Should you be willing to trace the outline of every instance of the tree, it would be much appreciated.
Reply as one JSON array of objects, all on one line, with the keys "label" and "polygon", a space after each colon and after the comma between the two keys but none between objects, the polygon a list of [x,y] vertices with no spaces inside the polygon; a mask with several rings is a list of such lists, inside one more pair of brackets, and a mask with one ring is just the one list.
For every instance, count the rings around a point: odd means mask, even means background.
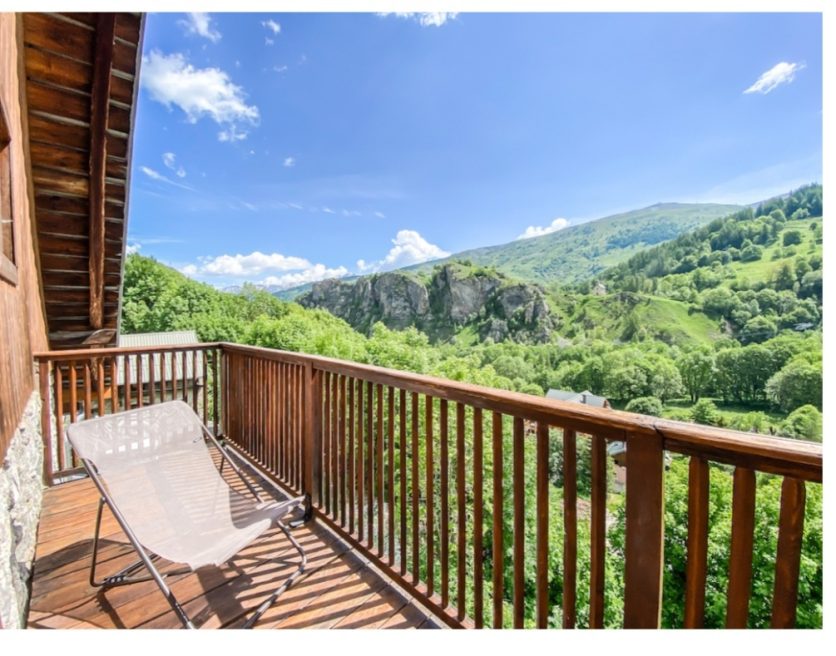
[{"label": "tree", "polygon": [[767,381],[766,386],[766,392],[768,399],[782,410],[788,412],[803,405],[809,404],[821,408],[822,404],[822,371],[820,365],[815,365],[803,360],[793,360]]},{"label": "tree", "polygon": [[705,425],[717,425],[720,419],[720,415],[714,402],[708,399],[701,399],[691,408],[691,417],[693,422]]},{"label": "tree", "polygon": [[800,231],[796,230],[788,230],[783,232],[782,241],[782,245],[785,247],[802,243],[802,235]]},{"label": "tree", "polygon": [[817,408],[811,405],[804,405],[793,411],[786,419],[782,426],[782,431],[784,435],[798,439],[820,442],[822,441],[822,415]]},{"label": "tree", "polygon": [[744,326],[740,333],[740,340],[744,343],[759,343],[772,338],[777,334],[777,327],[774,321],[763,316],[755,316],[746,321]]},{"label": "tree", "polygon": [[633,398],[625,407],[625,411],[646,415],[661,417],[663,409],[662,403],[659,398],[651,396]]},{"label": "tree", "polygon": [[676,362],[683,383],[692,403],[696,403],[712,381],[715,373],[715,360],[714,355],[708,348],[704,348],[685,353]]}]

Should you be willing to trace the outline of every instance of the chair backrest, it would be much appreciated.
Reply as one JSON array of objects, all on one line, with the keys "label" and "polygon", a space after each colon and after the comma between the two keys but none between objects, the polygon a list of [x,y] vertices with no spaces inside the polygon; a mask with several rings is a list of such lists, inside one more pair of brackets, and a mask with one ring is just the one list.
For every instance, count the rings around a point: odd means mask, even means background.
[{"label": "chair backrest", "polygon": [[67,437],[79,456],[92,464],[110,496],[142,544],[163,556],[181,562],[196,562],[196,555],[204,551],[209,539],[215,540],[236,529],[237,518],[252,510],[253,502],[233,489],[219,472],[207,446],[201,421],[189,406],[181,401],[169,401],[73,424],[67,428]]}]

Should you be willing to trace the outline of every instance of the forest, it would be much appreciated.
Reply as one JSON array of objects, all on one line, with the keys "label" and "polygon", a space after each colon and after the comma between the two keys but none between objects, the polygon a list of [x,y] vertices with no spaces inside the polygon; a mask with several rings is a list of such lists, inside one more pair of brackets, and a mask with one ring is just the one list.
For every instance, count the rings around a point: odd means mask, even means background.
[{"label": "forest", "polygon": [[[549,301],[561,320],[548,344],[481,341],[464,331],[448,341],[434,343],[418,329],[392,330],[379,323],[363,334],[322,309],[307,309],[247,285],[235,295],[192,280],[150,258],[133,254],[126,261],[122,323],[123,333],[195,329],[201,341],[229,341],[328,356],[539,395],[551,388],[589,391],[607,396],[618,409],[817,442],[822,440],[822,206],[820,186],[808,186],[782,198],[720,218],[675,239],[649,248],[597,277],[567,288],[549,288]],[[665,476],[666,516],[663,627],[681,626],[683,621],[687,519],[687,460],[673,456]],[[750,627],[769,626],[781,483],[777,477],[759,473]],[[712,465],[709,572],[706,596],[706,627],[723,626],[731,520],[731,476],[727,467]],[[822,626],[822,486],[808,486],[797,625],[807,627]],[[611,493],[608,503],[609,525],[605,600],[607,626],[620,626],[623,598],[624,496]],[[562,589],[562,515],[555,509],[550,527],[550,592],[555,626],[559,626]],[[579,520],[578,623],[583,626],[589,585],[589,521]],[[562,507],[561,432],[551,432],[550,506]],[[526,542],[526,621],[534,624],[534,534]],[[589,491],[589,442],[578,440],[578,484],[581,497]],[[503,510],[507,551],[513,522],[508,505]],[[526,509],[534,513],[534,486],[526,490]],[[506,573],[506,609],[510,613],[510,568]],[[489,609],[491,572],[486,572],[486,605]],[[598,281],[607,287],[604,295],[595,289]]]}]

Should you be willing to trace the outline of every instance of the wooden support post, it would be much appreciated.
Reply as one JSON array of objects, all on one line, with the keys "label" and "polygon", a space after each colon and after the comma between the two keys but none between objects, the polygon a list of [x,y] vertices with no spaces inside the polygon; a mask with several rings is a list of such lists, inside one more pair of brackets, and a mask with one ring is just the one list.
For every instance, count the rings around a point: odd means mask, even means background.
[{"label": "wooden support post", "polygon": [[[47,486],[52,486],[54,482],[52,474],[52,440],[50,414],[49,383],[49,371],[50,365],[48,361],[40,360],[38,363],[41,403],[41,431],[44,448],[44,460],[43,464],[44,476],[44,481]],[[62,436],[58,436],[60,441]]]},{"label": "wooden support post", "polygon": [[107,134],[115,28],[115,13],[99,13],[97,20],[93,64],[91,100],[89,178],[89,257],[90,294],[89,317],[92,329],[101,329],[103,324],[105,246],[105,178],[106,174]]},{"label": "wooden support post", "polygon": [[626,501],[627,507],[624,628],[658,628],[660,623],[663,557],[664,517],[664,492],[663,488],[664,456],[661,436],[654,433],[630,433],[627,437],[627,472]]}]

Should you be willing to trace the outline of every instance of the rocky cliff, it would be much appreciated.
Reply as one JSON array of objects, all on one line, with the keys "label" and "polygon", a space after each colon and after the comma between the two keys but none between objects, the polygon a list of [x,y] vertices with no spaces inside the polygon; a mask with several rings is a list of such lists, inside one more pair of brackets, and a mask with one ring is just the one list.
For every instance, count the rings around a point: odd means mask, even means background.
[{"label": "rocky cliff", "polygon": [[419,276],[401,271],[378,274],[361,278],[353,282],[330,280],[314,284],[310,292],[296,299],[307,308],[323,308],[345,320],[357,329],[367,333],[378,320],[394,330],[413,326],[425,332],[434,340],[448,339],[465,326],[472,326],[482,339],[490,338],[496,341],[510,339],[521,342],[546,343],[557,319],[550,310],[542,290],[538,285],[512,281],[497,272],[456,263],[436,267],[430,276]]}]

